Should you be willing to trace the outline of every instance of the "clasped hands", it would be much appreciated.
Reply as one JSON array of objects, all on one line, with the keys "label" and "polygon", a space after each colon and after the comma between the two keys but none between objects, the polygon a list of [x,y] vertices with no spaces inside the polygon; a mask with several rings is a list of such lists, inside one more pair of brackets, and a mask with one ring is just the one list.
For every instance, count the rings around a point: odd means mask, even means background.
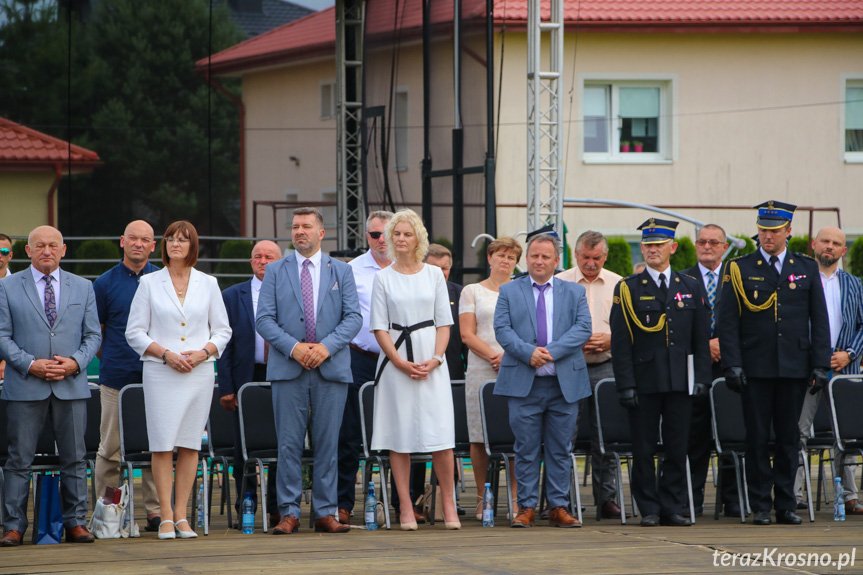
[{"label": "clasped hands", "polygon": [[307,370],[315,369],[321,365],[330,355],[328,349],[322,343],[309,343],[301,342],[296,344],[291,354],[294,359]]},{"label": "clasped hands", "polygon": [[165,354],[165,360],[170,367],[179,372],[184,373],[190,372],[196,367],[205,361],[208,357],[207,353],[202,350],[198,350],[184,351],[178,354],[169,350]]},{"label": "clasped hands", "polygon": [[78,372],[79,366],[76,360],[72,358],[54,355],[52,359],[36,359],[30,367],[29,373],[41,379],[48,381],[59,381]]},{"label": "clasped hands", "polygon": [[548,350],[544,347],[536,347],[533,352],[530,359],[530,363],[531,367],[538,368],[543,366],[549,362],[553,362],[554,360]]},{"label": "clasped hands", "polygon": [[400,370],[412,379],[422,380],[426,380],[432,370],[440,366],[442,364],[438,360],[434,358],[421,362],[412,362],[399,358],[398,361],[393,361],[394,365]]},{"label": "clasped hands", "polygon": [[584,353],[598,353],[608,351],[610,350],[611,337],[610,333],[593,333],[586,343],[584,344],[582,349]]}]

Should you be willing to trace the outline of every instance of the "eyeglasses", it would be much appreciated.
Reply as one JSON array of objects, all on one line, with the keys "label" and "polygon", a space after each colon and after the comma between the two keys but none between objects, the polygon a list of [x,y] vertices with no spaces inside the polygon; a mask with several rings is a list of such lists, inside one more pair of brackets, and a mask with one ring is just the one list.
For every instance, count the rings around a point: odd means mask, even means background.
[{"label": "eyeglasses", "polygon": [[5,257],[10,255],[11,251],[10,249],[6,248],[0,248],[0,255],[4,256]]},{"label": "eyeglasses", "polygon": [[367,232],[370,237],[375,240],[377,240],[382,236],[384,232],[380,231],[376,231],[372,232]]},{"label": "eyeglasses", "polygon": [[179,237],[177,238],[170,237],[163,240],[167,243],[175,243],[184,244],[189,242],[188,238]]},{"label": "eyeglasses", "polygon": [[697,245],[702,247],[709,244],[710,247],[716,247],[720,245],[723,245],[728,242],[721,242],[717,240],[709,240],[699,239],[695,241],[696,245]]}]

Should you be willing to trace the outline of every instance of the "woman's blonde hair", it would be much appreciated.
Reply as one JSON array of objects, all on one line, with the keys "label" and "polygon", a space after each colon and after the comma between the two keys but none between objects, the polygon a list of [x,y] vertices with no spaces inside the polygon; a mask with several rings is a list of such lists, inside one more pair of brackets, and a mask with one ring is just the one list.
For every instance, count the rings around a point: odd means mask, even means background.
[{"label": "woman's blonde hair", "polygon": [[395,227],[401,223],[408,223],[412,228],[416,236],[418,243],[414,253],[414,258],[416,263],[422,262],[428,251],[429,244],[427,231],[419,215],[411,209],[404,209],[395,213],[392,218],[387,224],[384,232],[387,242],[388,257],[392,260],[396,260],[396,254],[394,248],[393,235]]}]

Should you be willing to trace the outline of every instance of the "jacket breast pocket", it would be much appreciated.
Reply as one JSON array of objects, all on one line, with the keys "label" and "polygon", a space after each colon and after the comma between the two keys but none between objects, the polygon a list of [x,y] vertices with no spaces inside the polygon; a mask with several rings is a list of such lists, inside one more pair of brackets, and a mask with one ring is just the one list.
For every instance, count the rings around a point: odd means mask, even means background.
[{"label": "jacket breast pocket", "polygon": [[644,350],[644,351],[634,354],[633,363],[637,365],[649,362],[654,358],[654,350]]},{"label": "jacket breast pocket", "polygon": [[698,296],[693,295],[692,297],[686,298],[680,300],[675,304],[679,310],[683,310],[694,311],[696,308],[696,297]]},{"label": "jacket breast pocket", "polygon": [[664,304],[657,300],[639,300],[633,302],[633,307],[640,322],[647,326],[651,327],[657,324],[664,310]]},{"label": "jacket breast pocket", "polygon": [[748,299],[754,304],[763,303],[771,296],[775,288],[764,281],[743,280],[743,284],[744,290]]}]

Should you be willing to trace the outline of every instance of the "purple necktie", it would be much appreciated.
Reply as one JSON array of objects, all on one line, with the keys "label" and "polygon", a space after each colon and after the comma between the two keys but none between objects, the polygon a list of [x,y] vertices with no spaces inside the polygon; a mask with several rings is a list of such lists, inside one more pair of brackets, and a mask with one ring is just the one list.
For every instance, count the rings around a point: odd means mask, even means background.
[{"label": "purple necktie", "polygon": [[305,320],[306,343],[316,343],[316,328],[314,302],[313,281],[309,270],[310,260],[306,259],[302,264],[301,281],[301,285],[303,300],[303,305]]},{"label": "purple necktie", "polygon": [[44,308],[46,316],[50,326],[53,327],[57,317],[57,313],[55,293],[52,284],[52,276],[45,274],[44,279],[46,284],[44,292]]},{"label": "purple necktie", "polygon": [[537,335],[537,347],[546,347],[548,338],[547,331],[546,306],[544,296],[544,292],[551,285],[547,283],[541,286],[533,282],[533,286],[539,290],[539,296],[536,303]]}]

